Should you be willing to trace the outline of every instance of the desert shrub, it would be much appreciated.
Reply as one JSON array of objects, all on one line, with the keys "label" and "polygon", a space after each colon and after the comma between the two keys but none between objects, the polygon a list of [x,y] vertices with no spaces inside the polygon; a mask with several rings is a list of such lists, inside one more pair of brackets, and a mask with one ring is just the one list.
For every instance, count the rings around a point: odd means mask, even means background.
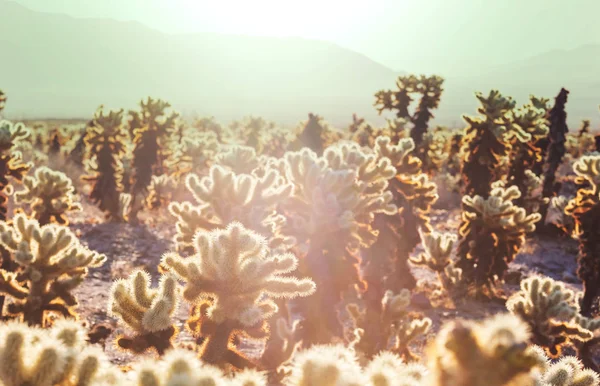
[{"label": "desert shrub", "polygon": [[51,223],[56,223],[62,225],[68,225],[67,212],[78,211],[82,209],[79,203],[79,198],[74,192],[74,188],[71,179],[65,174],[59,171],[55,171],[46,167],[41,167],[35,170],[34,176],[26,176],[23,180],[24,189],[15,193],[15,202],[19,204],[22,203],[28,203],[31,207],[32,211],[31,216],[37,220],[41,226]]},{"label": "desert shrub", "polygon": [[86,153],[89,158],[85,162],[85,166],[89,174],[82,179],[91,183],[90,199],[106,214],[108,220],[121,221],[125,218],[120,202],[120,197],[123,191],[123,168],[121,160],[125,153],[126,134],[123,125],[123,110],[111,111],[106,115],[101,107],[99,108],[87,129],[84,139],[87,148]]},{"label": "desert shrub", "polygon": [[74,308],[78,301],[71,291],[79,286],[87,275],[89,268],[99,267],[105,262],[106,257],[90,250],[80,244],[76,236],[66,227],[53,224],[42,226],[36,220],[28,219],[22,214],[17,214],[11,224],[0,222],[0,245],[9,252],[11,260],[18,269],[11,272],[0,268],[0,292],[13,300],[7,307],[8,314],[15,316],[32,325],[47,325],[48,314],[56,314],[68,317],[77,317]]},{"label": "desert shrub", "polygon": [[573,166],[574,171],[578,177],[578,182],[585,185],[578,190],[576,196],[565,206],[565,213],[573,217],[575,221],[575,227],[574,231],[579,240],[578,275],[583,282],[584,288],[584,295],[582,301],[582,312],[586,315],[590,315],[600,293],[600,200],[598,187],[600,183],[600,155],[590,155],[581,157]]},{"label": "desert shrub", "polygon": [[501,183],[496,183],[487,198],[479,196],[463,196],[464,209],[462,213],[462,222],[459,230],[460,240],[458,248],[458,259],[456,267],[462,270],[462,278],[466,284],[473,284],[479,289],[484,286],[493,293],[493,287],[497,281],[502,279],[508,267],[525,241],[526,234],[535,231],[535,223],[539,221],[541,217],[538,213],[527,214],[524,209],[515,205],[513,201],[520,196],[519,190],[514,186],[507,188]]}]

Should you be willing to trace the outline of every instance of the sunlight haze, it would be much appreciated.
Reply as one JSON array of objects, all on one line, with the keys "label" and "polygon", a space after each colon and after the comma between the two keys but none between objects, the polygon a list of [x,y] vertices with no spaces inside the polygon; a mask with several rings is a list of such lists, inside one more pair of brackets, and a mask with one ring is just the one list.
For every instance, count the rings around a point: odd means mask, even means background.
[{"label": "sunlight haze", "polygon": [[202,0],[65,0],[60,1],[38,0],[18,0],[17,2],[35,10],[68,14],[77,17],[110,18],[127,21],[137,21],[159,30],[170,33],[214,32],[232,34],[283,37],[293,36],[330,41],[363,54],[397,71],[422,72],[436,72],[445,75],[457,75],[468,74],[472,71],[520,60],[549,50],[571,49],[583,44],[600,42],[600,29],[597,18],[600,13],[600,2],[595,0],[506,0],[499,2],[480,0],[376,0],[369,1],[311,0],[302,1],[266,0],[249,1],[241,0],[210,1]]}]

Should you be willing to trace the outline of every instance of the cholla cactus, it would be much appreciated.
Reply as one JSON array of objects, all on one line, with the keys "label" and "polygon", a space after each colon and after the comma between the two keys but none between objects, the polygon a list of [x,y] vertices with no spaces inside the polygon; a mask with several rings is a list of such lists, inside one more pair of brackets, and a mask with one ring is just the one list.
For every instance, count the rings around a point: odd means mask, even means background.
[{"label": "cholla cactus", "polygon": [[[567,113],[566,115],[565,106],[567,102],[569,91],[562,88],[555,99],[555,104],[549,113],[549,139],[548,154],[546,160],[547,167],[544,176],[544,182],[543,193],[544,197],[551,197],[558,194],[560,186],[555,183],[556,177],[556,173],[566,152],[565,148],[566,136],[568,132],[568,127],[566,121]],[[545,212],[542,216],[545,217]]]},{"label": "cholla cactus", "polygon": [[359,309],[357,305],[351,304],[347,307],[353,321],[357,340],[352,343],[354,347],[369,358],[383,350],[388,349],[388,343],[392,340],[393,346],[390,351],[410,360],[416,360],[415,356],[411,353],[408,346],[417,338],[426,334],[432,325],[431,319],[424,317],[419,317],[409,314],[408,310],[411,299],[411,292],[405,289],[396,294],[388,290],[381,301],[378,316],[373,312],[369,313]]},{"label": "cholla cactus", "polygon": [[582,302],[582,312],[586,315],[590,315],[592,308],[600,293],[600,199],[599,195],[600,177],[600,155],[582,156],[573,166],[575,172],[580,183],[586,182],[589,188],[583,187],[578,190],[577,196],[570,201],[564,211],[575,219],[575,233],[578,237],[580,248],[578,275],[584,285],[584,296]]},{"label": "cholla cactus", "polygon": [[292,255],[269,256],[266,240],[262,237],[238,223],[232,223],[225,229],[197,233],[194,240],[195,255],[185,258],[173,253],[163,256],[162,266],[175,274],[186,283],[183,293],[183,298],[193,305],[193,315],[187,323],[195,335],[205,338],[201,351],[201,357],[207,363],[223,365],[228,364],[238,368],[247,367],[252,363],[232,345],[236,338],[245,335],[256,338],[265,338],[264,322],[277,312],[277,305],[269,298],[291,298],[311,295],[315,289],[315,285],[311,280],[282,276],[295,270],[297,266],[297,258]]},{"label": "cholla cactus", "polygon": [[514,200],[520,196],[518,188],[514,186],[506,188],[501,184],[495,184],[487,200],[480,196],[463,196],[463,203],[465,209],[462,214],[462,223],[459,232],[461,238],[458,250],[459,259],[456,266],[461,269],[463,273],[462,278],[478,287],[487,286],[490,290],[497,280],[501,280],[510,263],[514,258],[525,241],[525,235],[534,231],[536,222],[542,217],[537,213],[527,214],[524,209],[513,204]]},{"label": "cholla cactus", "polygon": [[506,304],[508,311],[519,317],[529,325],[533,343],[545,347],[551,356],[556,357],[560,355],[562,346],[571,343],[580,344],[593,338],[595,332],[600,326],[600,320],[593,320],[582,317],[580,313],[579,300],[573,291],[569,289],[562,283],[547,277],[534,276],[522,281],[520,291],[510,297]]},{"label": "cholla cactus", "polygon": [[436,338],[434,344],[429,348],[428,355],[430,366],[431,376],[428,384],[443,386],[459,386],[486,385],[493,386],[531,384],[533,377],[531,370],[537,367],[545,365],[545,361],[536,350],[528,347],[529,335],[526,324],[513,315],[499,315],[480,323],[461,321],[453,322],[445,326]]},{"label": "cholla cactus", "polygon": [[[1,90],[0,91],[0,115],[6,106],[7,98],[6,94]],[[1,118],[1,114],[0,116]]]},{"label": "cholla cactus", "polygon": [[148,195],[146,199],[146,205],[151,209],[158,209],[167,207],[171,200],[174,189],[175,190],[177,183],[174,177],[166,175],[159,176],[153,176],[150,184],[148,188]]},{"label": "cholla cactus", "polygon": [[564,234],[571,235],[575,227],[575,223],[573,217],[564,213],[567,207],[570,200],[566,196],[559,196],[551,197],[545,221],[547,225],[551,224],[561,230]]},{"label": "cholla cactus", "polygon": [[76,322],[68,321],[57,321],[50,330],[43,330],[30,327],[20,323],[11,322],[0,327],[0,383],[5,386],[21,386],[25,385],[38,386],[82,386],[105,385],[119,385],[122,378],[120,371],[112,366],[100,349],[90,347],[85,345],[85,331]]},{"label": "cholla cactus", "polygon": [[105,115],[102,105],[96,112],[93,119],[88,126],[84,138],[87,153],[89,157],[84,163],[89,175],[83,177],[83,180],[92,183],[92,189],[90,193],[90,198],[106,215],[107,219],[118,221],[124,220],[124,214],[121,210],[120,201],[120,196],[124,189],[123,184],[123,170],[122,159],[126,151],[125,147],[126,135],[123,125],[123,110],[111,111]]},{"label": "cholla cactus", "polygon": [[186,178],[186,185],[194,197],[198,204],[173,202],[169,207],[170,212],[177,218],[177,234],[175,240],[179,249],[189,248],[192,244],[195,233],[199,230],[210,230],[227,226],[230,222],[235,221],[241,222],[246,227],[269,237],[270,245],[273,249],[289,244],[290,240],[280,235],[283,218],[277,214],[276,209],[277,205],[289,197],[292,191],[292,186],[285,182],[277,170],[271,169],[261,178],[245,174],[239,175],[215,164],[210,170],[209,175],[201,178],[193,173]]},{"label": "cholla cactus", "polygon": [[557,363],[547,365],[541,373],[535,377],[535,386],[598,386],[600,383],[599,375],[594,371],[590,369],[585,369],[580,361],[576,358],[571,356],[561,358]]},{"label": "cholla cactus", "polygon": [[451,258],[452,250],[457,239],[456,235],[448,233],[439,233],[437,232],[425,233],[420,230],[420,235],[425,252],[416,257],[410,259],[411,263],[426,267],[437,273],[440,282],[444,288],[448,288],[459,283],[462,276],[462,270],[455,267]]},{"label": "cholla cactus", "polygon": [[78,201],[78,197],[74,194],[74,188],[71,179],[67,177],[64,173],[45,167],[41,167],[35,170],[34,176],[28,176],[24,178],[23,183],[25,189],[20,191],[15,194],[15,201],[18,203],[30,203],[32,211],[32,217],[36,219],[41,226],[51,223],[57,223],[61,225],[68,225],[68,220],[65,212],[78,211],[82,209]]},{"label": "cholla cactus", "polygon": [[217,136],[214,132],[203,132],[193,129],[189,129],[185,133],[185,135],[176,146],[167,162],[168,169],[171,170],[174,177],[179,178],[190,173],[199,173],[209,166],[209,162],[213,160],[219,149],[219,144]]},{"label": "cholla cactus", "polygon": [[[192,352],[181,350],[174,350],[166,354],[159,362],[152,360],[148,360],[135,367],[130,377],[128,384],[142,386],[159,386],[182,385],[226,385],[233,384],[233,381],[226,378],[222,371],[215,367],[204,364],[198,360]],[[254,378],[256,386],[265,386],[265,382],[257,376]],[[242,378],[246,372],[237,375]]]},{"label": "cholla cactus", "polygon": [[7,189],[9,185],[9,177],[14,179],[20,181],[33,165],[22,162],[22,158],[21,153],[10,150],[16,145],[30,136],[29,130],[22,124],[14,124],[8,121],[0,121],[0,221],[5,221],[7,218],[7,193],[11,193]]},{"label": "cholla cactus", "polygon": [[136,334],[132,337],[122,336],[116,339],[119,347],[137,353],[141,353],[152,347],[161,355],[172,346],[171,342],[176,337],[177,331],[171,318],[176,311],[178,303],[179,289],[176,279],[171,275],[162,276],[158,289],[150,289],[151,281],[150,275],[141,270],[135,270],[127,280],[118,280],[112,286],[109,304],[109,310],[112,315],[119,318],[121,322],[127,325]]},{"label": "cholla cactus", "polygon": [[426,376],[426,370],[423,366],[415,364],[406,364],[395,354],[388,352],[383,352],[378,355],[362,369],[355,354],[352,350],[340,345],[323,346],[314,346],[307,350],[301,352],[295,357],[291,367],[291,374],[287,383],[291,386],[308,386],[312,385],[333,386],[355,386],[359,385],[376,386],[388,385],[409,386],[416,386],[422,383]]},{"label": "cholla cactus", "polygon": [[[308,149],[286,153],[287,168],[286,174],[294,189],[294,195],[280,206],[288,219],[283,232],[296,238],[300,253],[306,254],[301,269],[315,280],[318,288],[315,300],[301,301],[304,318],[305,344],[328,343],[333,336],[341,336],[343,331],[338,319],[336,307],[345,292],[353,290],[355,286],[365,288],[358,267],[360,263],[359,249],[370,247],[377,238],[377,231],[372,227],[376,213],[394,214],[398,210],[392,203],[392,194],[386,191],[388,180],[394,176],[394,169],[389,160],[365,152],[353,143],[344,143],[327,148],[322,158]],[[320,323],[317,313],[324,317],[326,322]]]},{"label": "cholla cactus", "polygon": [[24,321],[33,325],[46,325],[47,313],[54,313],[66,316],[76,316],[73,309],[78,303],[71,291],[80,285],[88,273],[88,269],[101,266],[107,258],[82,246],[75,235],[66,227],[50,224],[42,227],[36,220],[27,219],[25,215],[17,214],[11,226],[5,222],[0,222],[0,244],[10,253],[11,259],[20,268],[18,272],[9,272],[0,268],[0,292],[14,300],[7,308],[10,314],[21,316]]},{"label": "cholla cactus", "polygon": [[238,174],[251,174],[259,166],[260,161],[254,148],[246,146],[233,145],[224,148],[215,155],[215,163]]},{"label": "cholla cactus", "polygon": [[325,147],[323,135],[325,130],[321,121],[323,119],[319,116],[311,113],[309,113],[307,122],[305,124],[300,134],[297,139],[298,144],[297,147],[300,148],[306,147],[321,156]]},{"label": "cholla cactus", "polygon": [[487,97],[480,93],[475,94],[481,105],[477,110],[483,117],[476,117],[464,116],[463,118],[470,126],[466,128],[464,141],[462,173],[464,181],[463,194],[470,196],[479,196],[487,198],[492,188],[492,182],[500,180],[502,176],[499,171],[504,159],[509,155],[511,138],[519,142],[525,142],[531,140],[531,135],[514,123],[513,114],[515,103],[511,98],[502,96],[497,90],[492,90]]},{"label": "cholla cactus", "polygon": [[[523,193],[521,197],[515,201],[515,205],[526,207],[525,202],[529,196],[527,193],[533,176],[540,178],[531,170],[538,162],[542,161],[542,149],[537,146],[540,140],[546,137],[548,133],[548,128],[545,117],[546,113],[545,109],[541,109],[537,108],[530,102],[514,112],[514,123],[520,127],[523,131],[529,135],[529,139],[525,141],[518,140],[518,137],[513,137],[511,144],[511,160],[507,180],[508,186],[515,186]],[[527,208],[528,212],[537,211],[535,208]],[[541,197],[541,187],[539,194]]]},{"label": "cholla cactus", "polygon": [[147,194],[147,189],[151,181],[152,175],[160,175],[164,173],[163,165],[167,158],[165,142],[168,134],[174,126],[179,115],[175,112],[167,113],[167,109],[171,107],[170,103],[148,97],[146,101],[140,102],[141,112],[130,111],[129,129],[132,134],[135,147],[133,151],[133,162],[132,166],[133,172],[130,192],[132,199],[128,215],[129,222],[138,222],[137,215],[142,208],[141,201]]}]

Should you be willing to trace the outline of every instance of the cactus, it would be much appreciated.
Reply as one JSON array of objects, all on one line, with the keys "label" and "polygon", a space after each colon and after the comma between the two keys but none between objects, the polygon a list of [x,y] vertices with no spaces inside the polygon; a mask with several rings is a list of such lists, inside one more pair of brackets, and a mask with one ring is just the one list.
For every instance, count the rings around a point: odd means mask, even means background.
[{"label": "cactus", "polygon": [[543,372],[535,377],[535,386],[544,386],[548,385],[557,386],[598,386],[600,383],[599,375],[594,371],[590,369],[585,369],[582,364],[574,357],[568,356],[563,358],[556,363],[548,365],[543,371]]},{"label": "cactus", "polygon": [[81,205],[77,202],[78,198],[74,193],[74,189],[71,179],[67,177],[64,173],[45,167],[41,167],[35,170],[34,176],[25,176],[23,183],[25,189],[15,193],[15,203],[30,203],[32,211],[32,217],[36,219],[41,226],[51,223],[56,223],[62,225],[68,225],[68,220],[66,214],[68,212],[82,210]]},{"label": "cactus", "polygon": [[172,172],[171,174],[178,179],[189,173],[199,173],[204,170],[215,156],[219,148],[219,145],[216,134],[212,132],[198,132],[189,130],[179,144],[177,144],[172,152],[171,156],[167,161],[167,168]]},{"label": "cactus", "polygon": [[532,369],[545,365],[545,360],[540,358],[540,354],[527,346],[529,336],[526,324],[516,317],[511,315],[498,315],[480,323],[457,321],[445,325],[429,348],[428,353],[429,366],[431,373],[428,384],[443,386],[458,386],[485,385],[494,386],[528,384],[533,378]]},{"label": "cactus", "polygon": [[600,173],[600,155],[590,155],[582,157],[574,163],[573,168],[578,177],[577,182],[581,184],[586,183],[588,187],[581,187],[578,191],[576,197],[569,201],[565,209],[565,213],[573,217],[575,221],[575,232],[578,236],[580,253],[578,259],[578,276],[583,281],[584,289],[584,294],[582,302],[582,311],[584,315],[591,315],[592,309],[600,293],[600,225],[598,221],[600,217],[600,199],[599,195]]},{"label": "cactus", "polygon": [[480,93],[475,94],[481,105],[477,110],[483,117],[462,116],[469,126],[465,130],[463,153],[462,173],[464,181],[463,194],[469,196],[477,195],[485,199],[489,196],[493,182],[501,179],[500,168],[503,158],[508,157],[510,149],[510,141],[526,142],[532,137],[520,127],[514,123],[513,114],[515,103],[511,98],[502,96],[497,90],[492,90],[487,97]]},{"label": "cactus", "polygon": [[89,158],[85,162],[85,166],[89,174],[81,179],[85,181],[92,183],[90,198],[106,215],[107,219],[115,221],[124,221],[124,214],[121,209],[120,198],[123,188],[123,166],[121,160],[125,153],[126,134],[122,125],[123,117],[123,110],[111,111],[105,115],[102,106],[96,112],[93,119],[88,126],[84,138]]},{"label": "cactus", "polygon": [[152,210],[162,208],[166,208],[171,201],[173,191],[176,187],[176,179],[167,175],[162,175],[160,176],[153,176],[150,184],[148,188],[148,195],[146,199],[146,204],[148,208]]},{"label": "cactus", "polygon": [[[354,143],[341,143],[326,149],[322,158],[308,149],[286,153],[286,176],[293,186],[293,196],[281,204],[282,212],[287,218],[283,230],[284,234],[292,236],[297,240],[298,251],[303,255],[301,270],[315,280],[318,289],[314,299],[299,302],[305,319],[303,323],[305,344],[326,343],[334,336],[341,337],[343,330],[339,321],[336,308],[344,293],[351,291],[356,287],[364,289],[365,284],[359,270],[360,258],[359,249],[371,247],[377,238],[377,231],[372,227],[376,213],[394,214],[398,210],[392,203],[392,193],[386,192],[387,182],[395,174],[389,159],[366,153]],[[318,314],[326,320],[320,324]]]},{"label": "cactus", "polygon": [[101,350],[85,345],[85,333],[81,326],[71,321],[57,321],[50,330],[42,330],[29,327],[19,323],[11,322],[0,327],[0,384],[7,386],[20,386],[24,385],[39,386],[91,386],[105,384],[115,385],[120,383],[121,377],[120,372],[110,364]]},{"label": "cactus", "polygon": [[[514,202],[518,206],[525,207],[525,201],[529,196],[527,192],[533,177],[537,177],[531,170],[536,164],[542,160],[542,149],[536,146],[539,140],[547,136],[548,130],[545,117],[546,113],[545,109],[538,109],[530,102],[516,111],[514,115],[514,123],[530,136],[527,141],[521,141],[514,137],[511,142],[511,161],[507,180],[508,186],[515,186],[524,194]],[[526,208],[530,214],[532,212],[537,212],[537,208]]]},{"label": "cactus", "polygon": [[175,240],[179,250],[183,250],[191,246],[195,234],[199,229],[210,230],[225,226],[233,221],[239,221],[247,227],[264,235],[269,236],[270,246],[274,248],[290,242],[280,232],[282,217],[276,213],[276,206],[291,194],[292,188],[290,184],[284,182],[279,172],[271,168],[263,177],[259,178],[252,175],[234,173],[218,165],[214,165],[209,171],[209,175],[202,178],[194,174],[190,174],[186,179],[186,185],[198,204],[173,202],[169,206],[170,213],[177,218],[177,232]]},{"label": "cactus", "polygon": [[195,255],[185,258],[175,253],[166,254],[162,260],[162,266],[175,274],[186,283],[182,297],[193,306],[192,315],[188,321],[188,325],[195,336],[204,338],[200,351],[201,358],[207,363],[222,365],[228,364],[237,368],[250,367],[253,363],[235,347],[236,337],[247,336],[260,339],[265,338],[267,334],[264,328],[265,321],[277,312],[277,305],[269,298],[291,298],[311,295],[315,289],[315,285],[311,280],[282,276],[295,270],[297,266],[297,259],[293,254],[269,256],[266,240],[254,232],[245,228],[239,223],[232,223],[227,228],[209,232],[199,231],[194,238]]},{"label": "cactus", "polygon": [[529,325],[532,336],[532,343],[545,347],[551,357],[557,357],[561,353],[563,345],[575,342],[582,343],[593,338],[595,330],[600,327],[600,320],[592,320],[585,318],[581,315],[577,297],[573,291],[566,288],[563,283],[557,282],[547,277],[534,276],[522,281],[520,287],[521,289],[509,298],[506,304],[508,311],[519,317]]},{"label": "cactus", "polygon": [[535,231],[535,224],[541,217],[538,213],[526,214],[525,210],[513,204],[514,200],[521,195],[516,186],[505,188],[503,184],[499,183],[495,185],[487,199],[480,196],[463,196],[463,204],[466,210],[463,210],[458,251],[459,258],[456,267],[462,270],[462,278],[466,280],[468,284],[474,284],[478,290],[483,286],[493,292],[493,287],[497,280],[501,280],[510,263],[514,258],[525,241],[525,234]]},{"label": "cactus", "polygon": [[179,290],[175,277],[168,275],[162,276],[158,290],[150,289],[150,275],[141,270],[135,270],[127,280],[120,280],[115,282],[112,287],[109,303],[109,312],[136,333],[132,336],[121,336],[117,338],[118,347],[137,353],[141,353],[151,348],[155,349],[161,356],[167,349],[172,348],[172,341],[176,336],[178,331],[171,319],[177,309]]},{"label": "cactus", "polygon": [[9,184],[9,177],[18,181],[22,180],[24,176],[32,166],[32,164],[22,162],[22,157],[20,153],[12,150],[13,147],[30,136],[29,130],[22,124],[13,124],[8,121],[0,121],[0,221],[5,221],[7,218],[7,196]]},{"label": "cactus", "polygon": [[7,98],[6,94],[1,90],[0,91],[0,116],[1,118],[1,114],[5,107],[6,106]]},{"label": "cactus", "polygon": [[410,351],[408,347],[414,339],[427,333],[432,323],[431,319],[423,317],[417,317],[408,313],[411,297],[411,292],[405,289],[396,294],[388,290],[380,302],[378,318],[367,318],[367,312],[359,309],[357,305],[351,304],[346,307],[352,319],[357,340],[353,343],[353,347],[369,358],[383,350],[388,350],[388,342],[393,341],[393,346],[390,351],[409,360],[417,359]]},{"label": "cactus", "polygon": [[42,226],[35,220],[28,219],[22,214],[17,214],[11,226],[5,222],[0,222],[0,243],[10,254],[10,258],[20,269],[14,273],[0,268],[0,292],[14,300],[7,308],[9,314],[20,317],[29,324],[42,326],[47,324],[47,318],[50,313],[62,315],[66,317],[75,317],[74,308],[78,301],[72,293],[73,289],[80,285],[88,273],[88,269],[101,266],[106,260],[105,256],[89,250],[81,245],[74,234],[66,227],[53,224]]},{"label": "cactus", "polygon": [[454,263],[451,258],[452,250],[457,238],[455,235],[448,233],[439,233],[437,232],[425,233],[420,230],[420,235],[425,252],[416,257],[410,259],[411,263],[429,268],[437,274],[443,288],[448,289],[459,283],[462,277],[462,270],[456,268]]},{"label": "cactus", "polygon": [[175,125],[178,116],[176,112],[167,113],[167,109],[171,106],[168,102],[148,97],[146,101],[140,101],[141,112],[130,111],[129,129],[132,134],[135,147],[133,151],[133,162],[132,166],[133,172],[130,191],[132,199],[128,215],[128,220],[134,223],[138,221],[137,214],[142,208],[141,201],[147,194],[147,189],[151,181],[152,175],[163,175],[167,154],[166,137]]},{"label": "cactus", "polygon": [[[561,163],[566,151],[565,147],[566,137],[568,131],[568,127],[566,121],[567,115],[565,111],[565,106],[567,102],[569,91],[562,88],[555,99],[555,103],[553,107],[549,112],[549,136],[548,153],[545,161],[547,166],[544,175],[543,196],[549,198],[559,194],[560,189],[560,185],[556,183],[556,172]],[[547,211],[543,208],[541,212],[544,219]]]}]

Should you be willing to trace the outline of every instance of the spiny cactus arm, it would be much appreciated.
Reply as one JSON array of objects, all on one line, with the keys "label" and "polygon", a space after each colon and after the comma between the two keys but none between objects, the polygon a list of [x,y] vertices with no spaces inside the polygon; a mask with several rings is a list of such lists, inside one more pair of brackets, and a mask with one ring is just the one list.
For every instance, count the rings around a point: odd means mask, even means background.
[{"label": "spiny cactus arm", "polygon": [[174,325],[172,317],[177,308],[179,289],[174,275],[165,275],[161,279],[158,289],[150,289],[150,277],[145,271],[137,270],[132,273],[128,280],[121,280],[112,285],[109,307],[111,315],[117,317],[134,332],[133,336],[121,336],[117,338],[118,347],[140,353],[152,348],[161,355],[168,349],[172,347],[172,340],[177,336],[177,329]]},{"label": "spiny cactus arm", "polygon": [[454,244],[457,239],[456,235],[449,233],[437,233],[439,232],[424,233],[422,229],[418,229],[425,252],[410,260],[413,264],[426,266],[436,272],[442,272],[451,262],[450,257]]}]

